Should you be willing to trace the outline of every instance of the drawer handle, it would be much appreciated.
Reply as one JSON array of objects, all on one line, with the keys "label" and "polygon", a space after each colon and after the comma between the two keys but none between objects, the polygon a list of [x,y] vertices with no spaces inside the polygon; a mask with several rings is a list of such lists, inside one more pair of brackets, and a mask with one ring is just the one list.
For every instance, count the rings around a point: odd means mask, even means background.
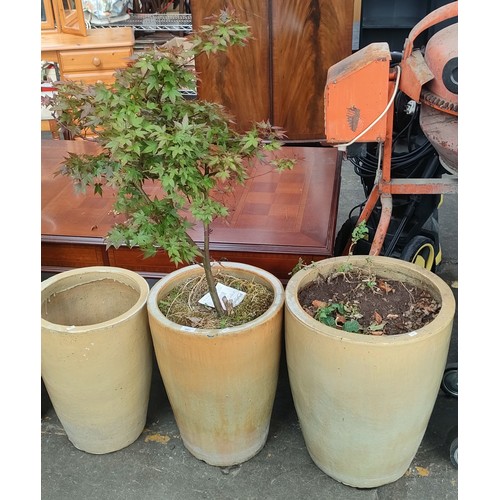
[{"label": "drawer handle", "polygon": [[96,66],[100,66],[101,64],[101,59],[98,57],[94,57],[92,61],[92,63]]}]

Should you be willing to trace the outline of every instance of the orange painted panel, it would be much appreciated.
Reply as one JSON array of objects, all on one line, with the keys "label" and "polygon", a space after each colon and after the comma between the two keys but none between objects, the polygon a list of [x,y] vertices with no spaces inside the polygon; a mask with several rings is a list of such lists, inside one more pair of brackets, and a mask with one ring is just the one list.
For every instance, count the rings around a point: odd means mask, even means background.
[{"label": "orange painted panel", "polygon": [[[325,130],[327,143],[343,143],[350,142],[370,126],[386,108],[389,98],[389,67],[391,58],[388,44],[384,42],[369,45],[329,68],[325,90]],[[365,142],[384,141],[386,133],[386,114],[369,130],[355,142]]]}]

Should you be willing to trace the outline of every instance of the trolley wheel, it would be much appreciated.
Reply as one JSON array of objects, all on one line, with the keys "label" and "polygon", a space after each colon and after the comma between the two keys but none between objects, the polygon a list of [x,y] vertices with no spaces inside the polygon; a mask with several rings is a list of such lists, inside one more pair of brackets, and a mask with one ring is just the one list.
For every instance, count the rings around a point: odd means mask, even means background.
[{"label": "trolley wheel", "polygon": [[457,469],[458,469],[458,436],[453,439],[453,440],[450,445],[449,452],[450,460],[452,465]]},{"label": "trolley wheel", "polygon": [[441,388],[446,394],[454,397],[458,397],[458,363],[449,363],[445,369],[443,377],[441,383]]},{"label": "trolley wheel", "polygon": [[421,235],[417,235],[410,240],[402,250],[400,258],[403,260],[414,263],[430,271],[434,271],[435,267],[435,254],[434,243],[430,238]]},{"label": "trolley wheel", "polygon": [[448,432],[445,442],[445,448],[451,463],[453,467],[458,468],[458,425],[454,425]]}]

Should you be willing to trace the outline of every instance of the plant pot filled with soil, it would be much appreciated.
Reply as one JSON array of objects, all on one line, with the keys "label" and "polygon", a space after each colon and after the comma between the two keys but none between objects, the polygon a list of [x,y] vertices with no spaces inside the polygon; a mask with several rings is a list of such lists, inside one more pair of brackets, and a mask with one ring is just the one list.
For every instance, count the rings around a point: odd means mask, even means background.
[{"label": "plant pot filled with soil", "polygon": [[41,301],[41,364],[42,378],[55,411],[69,439],[76,448],[94,454],[109,453],[126,447],[138,438],[145,426],[150,390],[152,367],[152,347],[146,305],[150,285],[140,275],[124,269],[109,267],[88,267],[60,273],[42,282]]},{"label": "plant pot filled with soil", "polygon": [[[167,393],[186,446],[196,456],[214,465],[231,465],[248,459],[260,450],[265,441],[277,381],[284,297],[281,283],[263,270],[242,265],[213,263],[210,253],[211,222],[229,215],[228,196],[237,184],[243,184],[257,161],[279,171],[294,167],[294,160],[275,154],[282,146],[283,131],[264,122],[255,124],[245,133],[237,132],[231,118],[220,104],[186,98],[182,91],[196,89],[196,78],[191,69],[192,59],[245,44],[250,37],[249,28],[225,9],[180,44],[168,44],[143,52],[125,69],[118,73],[113,85],[98,84],[91,86],[71,82],[61,85],[50,103],[56,119],[72,136],[92,137],[101,145],[102,153],[92,156],[71,155],[60,172],[74,179],[76,186],[84,190],[91,185],[99,195],[105,187],[116,190],[114,209],[118,221],[106,237],[109,245],[139,247],[148,258],[158,253],[180,268],[158,282],[151,291],[148,306],[155,351]],[[193,240],[193,227],[204,235],[201,242]],[[198,304],[198,293],[202,287],[205,303]],[[202,315],[208,310],[212,317],[210,323]],[[189,307],[174,314],[178,304]],[[191,289],[193,275],[197,285]],[[264,288],[264,296],[255,288]],[[177,301],[169,297],[172,290]]]},{"label": "plant pot filled with soil", "polygon": [[293,398],[308,451],[316,465],[333,478],[348,485],[361,488],[377,487],[397,480],[405,473],[415,456],[424,434],[437,397],[446,363],[456,306],[452,291],[440,277],[414,264],[388,257],[348,255],[317,262],[293,275],[286,288],[285,303],[285,331],[287,363]]},{"label": "plant pot filled with soil", "polygon": [[148,301],[148,309],[155,351],[162,378],[184,445],[196,457],[212,465],[228,466],[244,462],[257,454],[266,442],[277,384],[281,349],[284,295],[283,286],[278,279],[264,270],[240,263],[225,263],[213,267],[216,282],[247,293],[242,302],[228,315],[222,318],[198,301],[208,292],[202,268],[196,265],[185,267],[163,278],[152,288]]}]

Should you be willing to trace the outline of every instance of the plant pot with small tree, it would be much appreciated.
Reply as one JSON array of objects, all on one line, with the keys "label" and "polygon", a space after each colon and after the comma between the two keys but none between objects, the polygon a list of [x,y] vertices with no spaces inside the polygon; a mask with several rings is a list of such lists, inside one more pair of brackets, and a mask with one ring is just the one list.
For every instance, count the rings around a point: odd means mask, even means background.
[{"label": "plant pot with small tree", "polygon": [[[283,132],[267,123],[258,123],[245,133],[237,132],[225,110],[218,104],[185,97],[183,90],[195,90],[196,78],[188,64],[192,59],[245,44],[251,35],[248,26],[239,22],[230,11],[223,10],[182,44],[164,46],[145,51],[119,73],[111,86],[97,84],[90,86],[73,83],[62,84],[50,104],[57,119],[73,136],[91,136],[103,147],[98,156],[69,155],[61,172],[73,178],[78,187],[94,186],[95,193],[101,193],[104,185],[116,188],[115,212],[123,217],[107,235],[108,245],[141,247],[146,257],[162,251],[180,268],[161,279],[151,289],[147,304],[154,349],[163,381],[183,442],[192,454],[212,465],[227,466],[243,462],[258,453],[266,442],[277,383],[282,334],[284,291],[281,281],[266,271],[246,264],[212,262],[210,254],[210,226],[215,218],[228,216],[226,194],[247,179],[255,162],[264,162],[279,170],[292,168],[295,161],[275,154],[281,148]],[[195,224],[203,228],[203,243],[197,244],[193,239],[191,229]]]},{"label": "plant pot with small tree", "polygon": [[[293,275],[287,285],[285,295],[285,337],[287,364],[294,403],[309,454],[319,468],[338,481],[359,488],[377,487],[397,480],[404,475],[415,456],[428,424],[438,393],[446,364],[456,306],[452,291],[440,277],[418,265],[389,257],[352,255],[352,246],[349,255],[326,259],[304,267]],[[361,224],[353,231],[353,243],[363,236],[363,228]]]}]

